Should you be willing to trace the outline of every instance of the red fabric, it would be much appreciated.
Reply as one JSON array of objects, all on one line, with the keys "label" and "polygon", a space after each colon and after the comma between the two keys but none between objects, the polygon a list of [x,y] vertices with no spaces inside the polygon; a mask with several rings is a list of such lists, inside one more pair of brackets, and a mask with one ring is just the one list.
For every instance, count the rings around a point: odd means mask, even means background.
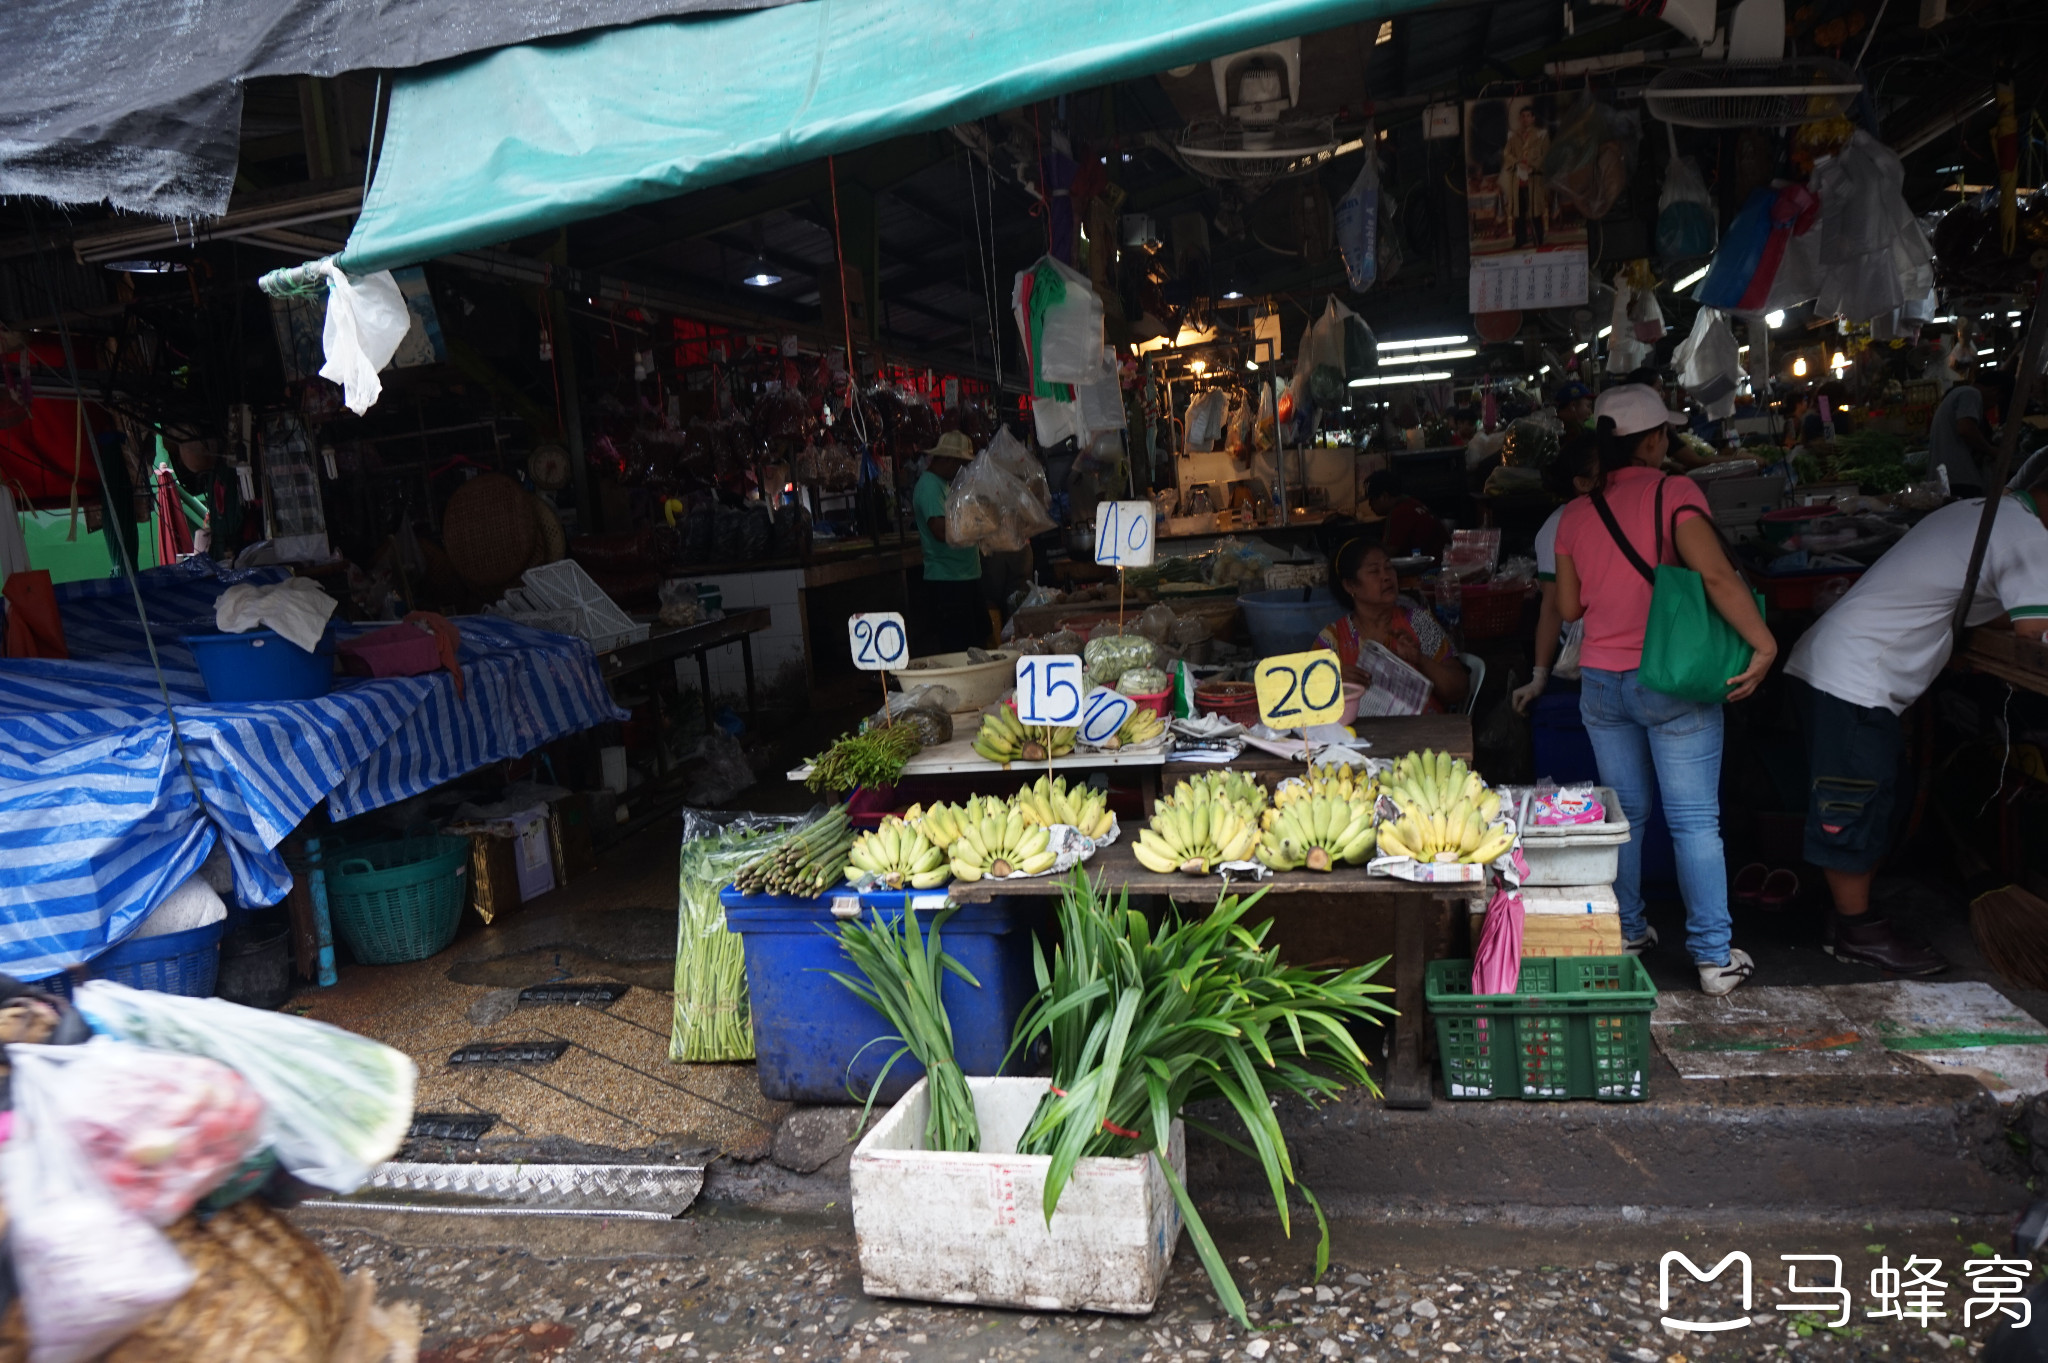
[{"label": "red fabric", "polygon": [[[1354,617],[1348,614],[1327,626],[1317,635],[1316,646],[1329,649],[1337,653],[1341,667],[1348,670],[1357,668],[1362,642]],[[1414,644],[1419,655],[1435,662],[1452,655],[1449,637],[1439,634],[1435,651],[1424,648],[1413,624],[1410,609],[1404,605],[1397,605],[1391,616],[1390,634],[1406,637]],[[1432,686],[1422,713],[1443,713],[1443,707]]]},{"label": "red fabric", "polygon": [[9,574],[0,590],[7,604],[6,657],[68,659],[68,652],[50,573],[45,570],[24,570]]},{"label": "red fabric", "polygon": [[[1580,584],[1580,598],[1585,610],[1581,666],[1623,673],[1639,667],[1653,590],[1628,560],[1609,532],[1589,497],[1581,497],[1568,504],[1558,526],[1556,554],[1571,559]],[[1646,563],[1657,566],[1655,499],[1659,482],[1663,483],[1663,562],[1677,562],[1672,527],[1682,506],[1710,515],[1706,497],[1698,484],[1688,477],[1666,477],[1659,470],[1638,466],[1607,473],[1602,492],[1619,526]]]},{"label": "red fabric", "polygon": [[[34,504],[69,503],[75,463],[81,500],[98,499],[100,492],[90,441],[112,426],[112,416],[95,402],[86,404],[85,446],[79,446],[78,404],[69,397],[36,396],[29,405],[29,420],[0,429],[0,473]],[[47,386],[65,369],[61,348],[53,344],[32,346],[32,384]],[[0,369],[11,389],[19,382],[23,351],[0,353]]]},{"label": "red fabric", "polygon": [[165,565],[176,563],[180,557],[194,552],[193,534],[171,471],[165,467],[156,471],[157,563]]},{"label": "red fabric", "polygon": [[1771,211],[1772,228],[1756,269],[1736,310],[1754,312],[1763,310],[1770,294],[1790,239],[1808,232],[1818,219],[1820,206],[1817,198],[1802,185],[1788,184],[1781,189]]},{"label": "red fabric", "polygon": [[1439,556],[1450,538],[1441,523],[1431,513],[1426,505],[1414,497],[1402,497],[1389,513],[1383,544],[1390,557],[1402,557],[1415,554]]}]

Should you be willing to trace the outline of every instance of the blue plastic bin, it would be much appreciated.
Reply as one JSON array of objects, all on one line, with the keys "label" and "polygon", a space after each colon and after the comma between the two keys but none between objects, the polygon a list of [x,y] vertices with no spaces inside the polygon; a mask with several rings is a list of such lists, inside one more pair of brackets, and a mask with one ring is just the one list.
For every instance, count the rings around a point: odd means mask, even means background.
[{"label": "blue plastic bin", "polygon": [[225,920],[202,927],[144,938],[129,938],[89,962],[91,975],[130,987],[192,997],[211,997],[215,991],[219,960],[219,947],[227,925]]},{"label": "blue plastic bin", "polygon": [[1298,587],[1247,593],[1238,597],[1238,604],[1257,655],[1262,658],[1300,652],[1312,648],[1318,632],[1346,613],[1328,587],[1302,588]]},{"label": "blue plastic bin", "polygon": [[[868,1044],[894,1031],[878,1013],[823,971],[856,972],[839,945],[830,895],[812,899],[740,895],[729,889],[722,896],[729,928],[742,935],[760,1089],[770,1099],[817,1104],[862,1102],[897,1044]],[[1044,901],[1021,898],[961,907],[942,927],[942,946],[982,984],[979,990],[948,974],[941,994],[954,1032],[956,1058],[968,1075],[994,1075],[1008,1048],[1016,1019],[1035,990],[1031,959],[1031,929],[1044,913]],[[926,926],[946,900],[943,890],[910,895],[900,892],[862,896],[864,918],[879,908],[894,924],[907,897],[931,906],[916,909]],[[876,1102],[894,1102],[923,1075],[923,1067],[907,1056],[891,1069]]]},{"label": "blue plastic bin", "polygon": [[245,632],[182,635],[182,640],[193,654],[211,699],[217,703],[309,699],[327,695],[332,687],[334,663],[334,635],[331,625],[316,652],[309,652],[268,628]]}]

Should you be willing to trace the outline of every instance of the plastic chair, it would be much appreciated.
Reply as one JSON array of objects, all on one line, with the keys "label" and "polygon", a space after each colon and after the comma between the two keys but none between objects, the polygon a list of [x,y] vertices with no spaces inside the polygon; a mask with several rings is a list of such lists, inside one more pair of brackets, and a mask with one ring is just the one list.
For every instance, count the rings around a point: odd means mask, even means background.
[{"label": "plastic chair", "polygon": [[1480,656],[1470,653],[1460,653],[1455,656],[1466,668],[1470,676],[1465,712],[1469,715],[1474,712],[1486,674],[1486,663]]}]

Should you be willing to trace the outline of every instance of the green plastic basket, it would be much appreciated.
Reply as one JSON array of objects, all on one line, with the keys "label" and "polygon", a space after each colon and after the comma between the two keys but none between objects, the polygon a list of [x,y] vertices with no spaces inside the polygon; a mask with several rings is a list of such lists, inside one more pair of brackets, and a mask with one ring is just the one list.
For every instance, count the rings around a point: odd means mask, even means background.
[{"label": "green plastic basket", "polygon": [[1471,960],[1441,960],[1428,964],[1425,1001],[1434,1020],[1444,1091],[1451,1100],[1476,1100],[1517,1097],[1529,1100],[1594,1099],[1605,1101],[1640,1101],[1646,1098],[1650,1048],[1650,1017],[1656,1006],[1657,991],[1641,962],[1631,956],[1523,957],[1517,994],[1473,995]]},{"label": "green plastic basket", "polygon": [[397,964],[425,959],[446,948],[454,938],[464,906],[470,843],[460,837],[432,836],[350,846],[323,860],[330,916],[336,933],[361,964]]}]

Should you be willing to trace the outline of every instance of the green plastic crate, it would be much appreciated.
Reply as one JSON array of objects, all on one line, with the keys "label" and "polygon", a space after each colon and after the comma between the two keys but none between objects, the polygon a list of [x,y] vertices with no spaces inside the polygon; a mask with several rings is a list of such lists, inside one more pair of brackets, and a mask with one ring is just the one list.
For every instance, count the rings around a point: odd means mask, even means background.
[{"label": "green plastic crate", "polygon": [[1453,1101],[1519,1097],[1528,1100],[1596,1099],[1603,1101],[1645,1100],[1651,1046],[1649,1028],[1658,993],[1638,959],[1627,956],[1524,957],[1517,994],[1472,995],[1470,960],[1442,960],[1428,964],[1425,1001],[1434,1020],[1444,1091]]}]

